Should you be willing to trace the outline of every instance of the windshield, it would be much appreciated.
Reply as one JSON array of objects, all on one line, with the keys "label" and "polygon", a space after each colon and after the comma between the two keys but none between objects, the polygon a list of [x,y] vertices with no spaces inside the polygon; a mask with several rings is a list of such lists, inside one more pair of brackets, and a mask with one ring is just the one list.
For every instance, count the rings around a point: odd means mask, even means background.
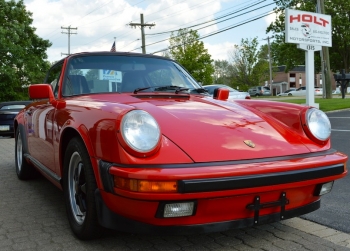
[{"label": "windshield", "polygon": [[94,56],[83,56],[71,58],[69,61],[67,71],[63,85],[62,92],[63,96],[98,93],[115,92],[121,93],[143,91],[169,91],[174,92],[174,88],[168,87],[177,87],[176,91],[187,92],[201,88],[201,87],[181,66],[172,61],[164,59],[138,56],[100,55]]}]

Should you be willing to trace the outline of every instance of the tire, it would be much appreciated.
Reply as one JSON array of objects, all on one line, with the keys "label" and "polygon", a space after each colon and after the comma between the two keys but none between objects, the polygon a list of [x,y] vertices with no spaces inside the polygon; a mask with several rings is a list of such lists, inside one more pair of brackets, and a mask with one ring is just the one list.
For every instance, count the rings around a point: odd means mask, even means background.
[{"label": "tire", "polygon": [[259,94],[255,94],[255,97],[259,97]]},{"label": "tire", "polygon": [[19,129],[16,131],[15,146],[15,159],[16,171],[17,177],[21,180],[27,180],[36,177],[37,173],[37,171],[25,160],[24,155],[24,151],[22,137],[20,130]]},{"label": "tire", "polygon": [[69,223],[74,234],[80,239],[84,240],[98,237],[101,232],[101,228],[98,223],[96,205],[94,193],[97,188],[97,186],[89,155],[82,140],[79,138],[73,138],[69,143],[65,152],[64,161],[64,176],[63,184],[65,204]]},{"label": "tire", "polygon": [[290,92],[288,95],[289,96],[293,96]]}]

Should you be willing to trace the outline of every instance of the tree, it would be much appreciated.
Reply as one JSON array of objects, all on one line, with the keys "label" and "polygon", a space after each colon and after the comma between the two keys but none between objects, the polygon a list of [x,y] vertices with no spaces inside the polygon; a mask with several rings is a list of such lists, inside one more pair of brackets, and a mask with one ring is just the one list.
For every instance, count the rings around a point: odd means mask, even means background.
[{"label": "tree", "polygon": [[232,80],[232,67],[230,63],[226,60],[215,60],[213,65],[214,67],[214,78],[215,84],[220,84],[229,85],[230,87]]},{"label": "tree", "polygon": [[235,45],[233,50],[230,54],[230,59],[232,66],[233,74],[233,86],[239,86],[243,90],[247,90],[250,86],[254,86],[258,85],[263,82],[269,78],[269,70],[268,59],[266,59],[267,52],[266,51],[266,47],[261,47],[259,51],[258,46],[258,41],[257,37],[252,39],[242,39],[240,45]]},{"label": "tree", "polygon": [[170,46],[169,48],[170,56],[184,66],[195,79],[203,84],[211,84],[213,81],[212,75],[214,72],[211,56],[208,52],[204,47],[204,43],[198,40],[199,38],[197,31],[190,30],[186,29],[180,29],[176,35],[172,33],[170,40]]},{"label": "tree", "polygon": [[46,72],[50,65],[47,60],[46,49],[52,45],[48,40],[44,40],[38,37],[35,33],[35,28],[31,27],[32,22],[31,13],[26,11],[25,5],[22,0],[17,1],[13,0],[0,0],[0,29],[0,101],[8,101],[13,100],[28,99],[27,89],[22,87],[32,83],[38,83],[43,81]]}]

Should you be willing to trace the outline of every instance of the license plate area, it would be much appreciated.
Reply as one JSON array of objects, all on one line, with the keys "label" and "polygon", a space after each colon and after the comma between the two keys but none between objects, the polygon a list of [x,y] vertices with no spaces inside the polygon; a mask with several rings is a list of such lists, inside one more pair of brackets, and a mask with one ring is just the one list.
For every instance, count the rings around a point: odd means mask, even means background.
[{"label": "license plate area", "polygon": [[246,208],[250,210],[254,211],[254,223],[255,225],[259,224],[259,218],[260,210],[266,208],[276,207],[280,207],[280,219],[283,220],[284,218],[285,209],[285,205],[289,205],[289,201],[286,196],[286,192],[282,192],[278,201],[267,202],[265,203],[261,203],[260,196],[255,196],[254,201],[253,203],[247,205]]},{"label": "license plate area", "polygon": [[0,131],[9,131],[10,130],[10,126],[8,125],[0,125]]}]

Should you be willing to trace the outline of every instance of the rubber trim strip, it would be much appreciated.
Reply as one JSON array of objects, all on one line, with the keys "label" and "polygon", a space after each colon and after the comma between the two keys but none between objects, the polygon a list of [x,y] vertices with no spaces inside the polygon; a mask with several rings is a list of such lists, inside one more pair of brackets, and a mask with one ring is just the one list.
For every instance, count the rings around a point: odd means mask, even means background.
[{"label": "rubber trim strip", "polygon": [[283,184],[303,181],[308,180],[312,180],[341,174],[344,172],[345,168],[343,164],[335,165],[320,167],[284,172],[263,174],[249,175],[231,177],[221,178],[202,179],[186,180],[180,180],[178,183],[178,188],[180,193],[206,192],[213,191],[217,191],[249,188],[267,186]]}]

